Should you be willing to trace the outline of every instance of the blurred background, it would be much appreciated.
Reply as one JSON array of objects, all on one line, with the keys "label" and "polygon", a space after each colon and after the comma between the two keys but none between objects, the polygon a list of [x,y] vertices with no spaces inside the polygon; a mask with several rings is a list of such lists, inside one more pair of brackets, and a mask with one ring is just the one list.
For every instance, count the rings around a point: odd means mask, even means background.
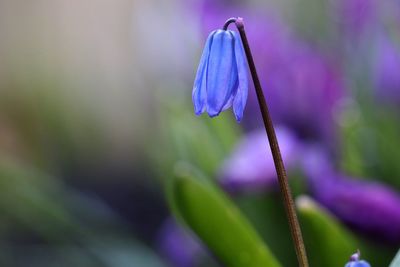
[{"label": "blurred background", "polygon": [[[251,0],[194,0],[76,1],[56,0],[19,1],[0,0],[0,265],[12,267],[27,266],[105,266],[190,267],[220,265],[194,235],[180,227],[171,216],[164,194],[165,181],[174,175],[174,164],[183,161],[190,162],[228,193],[254,226],[284,266],[296,266],[296,261],[276,184],[276,178],[252,87],[242,123],[237,124],[230,110],[213,119],[194,116],[191,93],[198,62],[208,33],[221,27],[226,19],[233,16],[244,17],[249,40],[271,112],[295,196],[307,196],[344,234],[352,248],[362,247],[366,258],[375,266],[388,266],[400,244],[400,2],[369,0]],[[335,235],[330,233],[319,237],[305,221],[301,221],[312,264],[322,262],[318,257]],[[326,262],[335,262],[333,254]],[[297,201],[300,208],[308,203]]]}]

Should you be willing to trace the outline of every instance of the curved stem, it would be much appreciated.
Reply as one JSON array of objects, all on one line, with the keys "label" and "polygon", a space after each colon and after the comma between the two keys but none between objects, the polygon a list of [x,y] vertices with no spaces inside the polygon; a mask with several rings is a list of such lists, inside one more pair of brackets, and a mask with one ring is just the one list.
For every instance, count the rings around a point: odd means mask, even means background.
[{"label": "curved stem", "polygon": [[223,27],[223,30],[227,30],[228,26],[232,23],[236,22],[237,18],[233,17],[231,18],[230,18],[227,20],[226,21]]},{"label": "curved stem", "polygon": [[226,21],[224,25],[224,30],[226,30],[230,23],[234,22],[240,34],[243,45],[249,66],[258,100],[259,105],[262,116],[274,162],[278,178],[279,185],[289,223],[291,233],[298,261],[300,267],[309,267],[304,243],[302,236],[300,225],[298,220],[294,203],[281,154],[272,121],[260,82],[258,76],[253,58],[245,32],[244,27],[243,19],[239,17],[240,18],[231,18]]}]

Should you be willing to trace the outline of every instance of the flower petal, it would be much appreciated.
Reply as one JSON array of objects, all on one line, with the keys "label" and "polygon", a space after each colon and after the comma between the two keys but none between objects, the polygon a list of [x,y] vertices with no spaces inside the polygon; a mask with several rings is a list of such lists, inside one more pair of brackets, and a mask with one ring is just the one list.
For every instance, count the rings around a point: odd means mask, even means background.
[{"label": "flower petal", "polygon": [[234,114],[237,121],[240,122],[243,116],[243,112],[247,101],[248,91],[248,75],[244,49],[241,41],[238,35],[234,31],[235,45],[234,43],[235,48],[235,56],[238,74],[238,86],[236,94],[234,98],[233,107]]},{"label": "flower petal", "polygon": [[215,32],[214,30],[209,36],[206,42],[200,61],[197,71],[193,89],[192,94],[192,99],[194,106],[195,115],[199,115],[205,111],[206,107],[207,90],[206,89],[206,75],[208,62],[209,58],[210,50],[213,40],[213,36]]},{"label": "flower petal", "polygon": [[[268,142],[265,130],[261,129],[247,134],[238,144],[231,155],[225,160],[219,173],[219,182],[226,190],[232,193],[255,192],[264,192],[275,189],[277,184],[276,172],[272,156],[268,151]],[[289,171],[298,164],[304,151],[303,145],[289,129],[277,126],[276,130],[276,134],[279,141],[283,158]]]},{"label": "flower petal", "polygon": [[233,91],[237,82],[237,70],[234,53],[234,38],[232,34],[232,31],[218,30],[214,35],[213,41],[210,52],[206,76],[207,92],[207,110],[210,117],[216,116],[225,108],[227,108],[227,104],[232,96]]},{"label": "flower petal", "polygon": [[400,244],[400,196],[397,192],[386,186],[377,182],[372,182],[359,179],[352,179],[348,177],[329,169],[325,171],[311,173],[308,178],[311,191],[316,199],[341,220],[350,226],[360,231],[368,234],[378,240],[384,241],[390,244]]},{"label": "flower petal", "polygon": [[363,260],[360,261],[350,262],[345,265],[345,267],[371,267],[369,263]]},{"label": "flower petal", "polygon": [[160,254],[169,262],[174,266],[181,267],[191,267],[196,266],[200,259],[203,257],[206,252],[198,240],[195,239],[190,233],[186,231],[172,218],[168,218],[163,224],[159,232],[157,240],[157,246]]}]

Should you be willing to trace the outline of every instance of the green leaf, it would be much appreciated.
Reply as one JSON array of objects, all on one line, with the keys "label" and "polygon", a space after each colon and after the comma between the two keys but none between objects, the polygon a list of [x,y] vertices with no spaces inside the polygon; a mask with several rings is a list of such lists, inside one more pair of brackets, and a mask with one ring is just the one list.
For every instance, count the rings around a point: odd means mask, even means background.
[{"label": "green leaf", "polygon": [[292,237],[291,237],[285,209],[282,203],[280,193],[275,191],[271,192],[258,194],[250,194],[235,196],[235,201],[240,209],[252,223],[259,234],[268,245],[271,251],[283,266],[294,266],[298,265],[297,258],[293,246]]},{"label": "green leaf", "polygon": [[359,248],[358,243],[336,220],[336,219],[325,211],[315,202],[310,198],[306,196],[301,196],[296,201],[298,209],[300,221],[310,263],[310,266],[318,266],[331,267],[344,266],[348,260],[350,255],[354,253]]},{"label": "green leaf", "polygon": [[399,251],[391,263],[389,267],[400,267],[400,249]]},{"label": "green leaf", "polygon": [[[400,133],[400,122],[397,110],[388,106],[378,106],[374,104],[375,99],[369,99],[364,96],[360,102],[360,110],[355,111],[351,110],[343,112],[343,117],[347,119],[341,128],[343,144],[342,148],[341,163],[343,169],[348,173],[353,176],[378,179],[400,190],[400,179],[396,179],[400,176],[400,164],[398,164],[400,140],[398,137]],[[360,114],[357,120],[352,119],[352,113],[356,112]]]},{"label": "green leaf", "polygon": [[70,239],[75,234],[80,233],[80,227],[76,220],[69,214],[63,202],[63,192],[56,180],[28,167],[10,162],[2,161],[0,164],[0,211],[2,218],[0,228],[0,235],[3,234],[3,230],[12,227],[13,231],[17,231],[21,229],[29,229],[48,241],[58,241]]},{"label": "green leaf", "polygon": [[299,217],[308,254],[311,266],[322,266],[326,267],[335,266],[344,266],[350,255],[354,253],[359,248],[363,259],[367,260],[372,266],[387,266],[394,252],[390,249],[386,247],[348,231],[336,218],[309,197],[301,196],[296,201],[299,213]]},{"label": "green leaf", "polygon": [[[159,113],[159,123],[152,139],[160,141],[147,144],[150,157],[159,165],[154,169],[159,177],[164,178],[173,176],[171,168],[177,161],[183,161],[194,162],[208,177],[213,178],[215,173],[219,170],[223,161],[237,142],[241,134],[241,130],[239,126],[236,122],[231,112],[223,112],[217,117],[210,119],[206,114],[197,118],[193,111],[193,107],[187,103],[186,97],[182,99],[178,96],[166,96],[162,95],[160,98]],[[160,153],[160,150],[165,151],[169,153]]]},{"label": "green leaf", "polygon": [[281,266],[247,220],[227,196],[220,190],[205,179],[190,166],[181,164],[177,169],[177,174],[171,181],[167,191],[170,204],[175,215],[185,224],[193,230],[204,243],[225,266],[234,267],[258,267],[262,266],[269,267],[276,267]]}]

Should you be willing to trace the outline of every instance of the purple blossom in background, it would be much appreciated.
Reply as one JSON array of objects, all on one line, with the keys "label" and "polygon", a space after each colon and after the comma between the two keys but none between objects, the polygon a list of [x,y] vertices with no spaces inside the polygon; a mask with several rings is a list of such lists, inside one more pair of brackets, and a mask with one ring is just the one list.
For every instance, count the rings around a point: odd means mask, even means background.
[{"label": "purple blossom in background", "polygon": [[[272,156],[269,146],[265,130],[257,130],[245,136],[236,147],[231,156],[227,158],[222,167],[220,177],[220,182],[225,189],[230,192],[259,191],[277,185],[277,181],[276,172]],[[276,132],[285,166],[289,169],[295,166],[301,153],[301,144],[290,130],[281,127],[277,127]]]},{"label": "purple blossom in background", "polygon": [[[273,119],[275,123],[283,124],[294,130],[301,137],[320,140],[330,144],[335,137],[335,126],[333,115],[336,105],[344,95],[344,89],[340,68],[328,57],[319,52],[318,48],[310,45],[296,38],[282,22],[276,14],[266,14],[259,11],[249,10],[243,7],[235,9],[217,4],[222,1],[205,1],[203,9],[204,14],[202,23],[206,32],[218,25],[228,17],[239,15],[245,18],[247,35],[249,39],[260,78]],[[250,92],[247,112],[252,114],[247,117],[253,118],[252,124],[259,123],[259,111],[255,94]]]},{"label": "purple blossom in background", "polygon": [[356,180],[337,173],[333,171],[323,158],[317,155],[313,157],[307,154],[304,165],[313,197],[327,208],[341,220],[353,228],[369,234],[379,240],[395,244],[400,244],[400,195],[388,187],[376,182],[361,180]]},{"label": "purple blossom in background", "polygon": [[386,36],[385,36],[378,39],[375,54],[375,84],[377,93],[380,98],[395,103],[400,104],[400,43],[397,44],[390,39]]},{"label": "purple blossom in background", "polygon": [[367,28],[370,32],[371,28],[371,24],[375,22],[376,19],[379,0],[338,0],[333,2],[333,9],[335,13],[333,15],[337,18],[340,29],[348,38],[352,39],[361,35],[367,31]]},{"label": "purple blossom in background", "polygon": [[270,104],[272,116],[276,121],[289,126],[293,129],[302,137],[309,139],[314,139],[324,141],[330,145],[335,137],[335,132],[334,113],[336,105],[344,94],[343,86],[338,71],[322,56],[317,53],[315,49],[293,41],[293,45],[285,54],[284,58],[279,59],[274,65],[265,63],[265,94]]},{"label": "purple blossom in background", "polygon": [[205,251],[198,241],[192,236],[186,232],[172,219],[168,219],[164,224],[160,231],[157,242],[157,245],[161,255],[170,262],[172,266],[177,267],[191,267],[196,266],[199,260]]}]

